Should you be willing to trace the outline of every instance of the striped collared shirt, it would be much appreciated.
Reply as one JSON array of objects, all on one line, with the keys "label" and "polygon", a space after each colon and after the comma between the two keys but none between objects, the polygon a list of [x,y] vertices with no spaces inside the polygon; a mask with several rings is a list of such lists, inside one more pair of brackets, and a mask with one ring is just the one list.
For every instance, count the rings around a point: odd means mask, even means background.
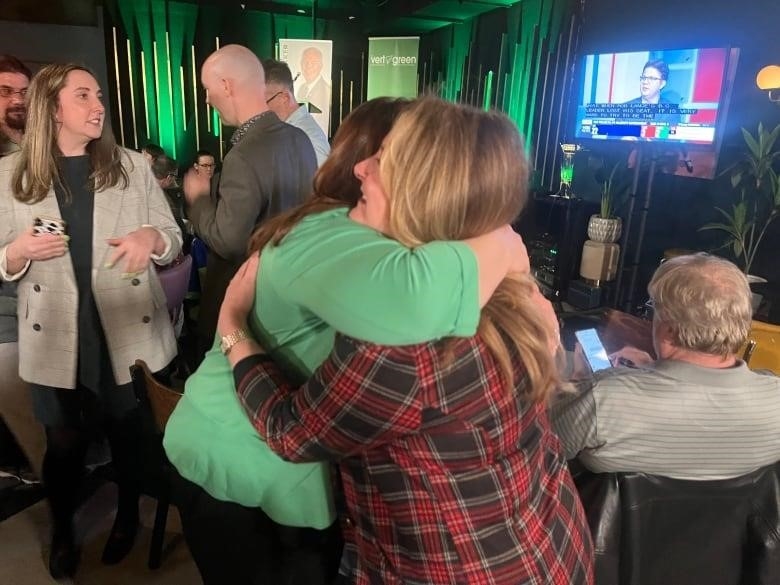
[{"label": "striped collared shirt", "polygon": [[581,462],[594,472],[635,471],[681,479],[714,480],[739,476],[780,459],[780,378],[750,371],[742,361],[732,368],[714,369],[674,360],[661,360],[646,368],[618,368],[603,370],[581,383],[578,393],[564,397],[552,407],[551,418],[568,458],[578,455]]}]

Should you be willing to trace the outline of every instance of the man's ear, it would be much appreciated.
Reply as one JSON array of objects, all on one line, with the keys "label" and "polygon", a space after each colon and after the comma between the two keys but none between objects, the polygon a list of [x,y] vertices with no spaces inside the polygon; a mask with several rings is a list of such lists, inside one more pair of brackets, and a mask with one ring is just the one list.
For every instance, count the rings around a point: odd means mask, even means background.
[{"label": "man's ear", "polygon": [[233,92],[233,80],[223,78],[219,81],[226,96],[231,96]]}]

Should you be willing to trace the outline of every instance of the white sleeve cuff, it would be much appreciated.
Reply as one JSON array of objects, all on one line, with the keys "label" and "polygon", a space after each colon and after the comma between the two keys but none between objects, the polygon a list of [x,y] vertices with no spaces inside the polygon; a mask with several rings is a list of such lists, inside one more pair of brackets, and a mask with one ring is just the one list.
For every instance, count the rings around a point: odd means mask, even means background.
[{"label": "white sleeve cuff", "polygon": [[27,260],[23,268],[15,274],[9,274],[7,270],[7,259],[6,254],[8,246],[0,247],[0,279],[7,281],[15,281],[21,279],[28,269],[32,261]]},{"label": "white sleeve cuff", "polygon": [[150,227],[156,230],[160,234],[165,244],[163,252],[159,254],[151,254],[150,256],[151,260],[157,264],[166,264],[173,260],[168,258],[171,251],[172,243],[170,236],[164,231],[152,225],[145,224],[141,227]]}]

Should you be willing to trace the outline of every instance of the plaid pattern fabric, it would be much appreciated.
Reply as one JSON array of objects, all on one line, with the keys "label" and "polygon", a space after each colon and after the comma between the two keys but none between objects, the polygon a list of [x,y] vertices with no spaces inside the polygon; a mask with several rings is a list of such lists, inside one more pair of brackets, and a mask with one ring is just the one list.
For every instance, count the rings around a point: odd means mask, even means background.
[{"label": "plaid pattern fabric", "polygon": [[248,358],[235,368],[238,395],[252,421],[274,451],[291,461],[339,460],[349,515],[345,539],[358,557],[353,582],[359,585],[378,584],[533,584],[576,585],[592,583],[592,547],[586,520],[555,434],[551,431],[544,405],[527,403],[501,385],[495,361],[479,338],[458,340],[447,361],[435,343],[392,348],[370,344],[338,335],[330,357],[301,389],[294,393],[271,361]]}]

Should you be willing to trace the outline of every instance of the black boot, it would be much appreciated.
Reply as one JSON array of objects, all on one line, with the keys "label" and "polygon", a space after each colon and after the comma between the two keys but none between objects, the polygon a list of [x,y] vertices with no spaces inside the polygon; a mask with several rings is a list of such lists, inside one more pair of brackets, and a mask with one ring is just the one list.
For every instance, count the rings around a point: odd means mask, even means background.
[{"label": "black boot", "polygon": [[55,579],[71,577],[75,574],[79,562],[80,552],[75,543],[73,528],[73,516],[78,504],[78,491],[82,476],[85,444],[78,430],[65,427],[47,427],[47,450],[43,463],[43,480],[50,506],[53,526],[49,565],[50,574]]},{"label": "black boot", "polygon": [[137,534],[139,522],[138,513],[138,505],[136,501],[134,509],[126,510],[119,509],[107,541],[102,554],[102,562],[107,565],[112,565],[117,564],[123,560],[132,549]]},{"label": "black boot", "polygon": [[52,539],[49,563],[49,570],[51,577],[57,580],[74,576],[78,566],[80,558],[80,549],[75,545],[72,530],[68,529],[55,530]]}]

